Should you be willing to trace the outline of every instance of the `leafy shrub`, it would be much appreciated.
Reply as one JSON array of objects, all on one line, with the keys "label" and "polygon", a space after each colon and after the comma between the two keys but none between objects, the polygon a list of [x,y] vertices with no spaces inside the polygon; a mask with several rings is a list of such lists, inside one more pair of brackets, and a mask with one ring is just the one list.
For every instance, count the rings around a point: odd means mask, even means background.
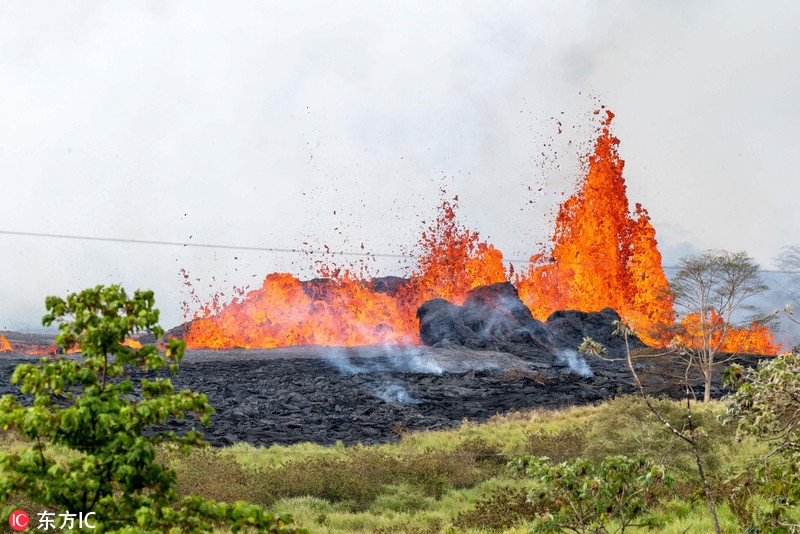
[{"label": "leafy shrub", "polygon": [[546,456],[554,463],[559,463],[582,456],[586,446],[588,429],[584,424],[580,426],[569,426],[554,432],[539,430],[527,434],[526,453],[532,456]]},{"label": "leafy shrub", "polygon": [[[743,480],[749,480],[759,494],[769,499],[769,509],[754,510],[754,520],[762,530],[777,532],[791,532],[797,529],[797,519],[789,519],[797,513],[795,507],[800,501],[800,354],[792,353],[761,361],[756,369],[746,370],[737,365],[731,366],[725,373],[725,384],[738,389],[728,398],[728,408],[724,418],[727,423],[736,423],[737,439],[752,436],[768,444],[771,451],[744,474]],[[749,488],[740,481],[740,487]]]},{"label": "leafy shrub", "polygon": [[533,520],[536,516],[554,511],[554,507],[547,505],[550,503],[540,502],[535,505],[529,501],[527,491],[520,488],[514,488],[503,486],[491,493],[483,496],[477,500],[473,509],[459,514],[453,524],[456,528],[463,529],[475,528],[496,531],[506,530],[521,523]]},{"label": "leafy shrub", "polygon": [[536,486],[527,496],[534,506],[550,508],[552,512],[536,517],[533,531],[544,532],[560,532],[567,530],[578,532],[606,532],[610,521],[617,521],[620,534],[629,526],[655,526],[653,518],[647,518],[647,503],[654,500],[648,496],[652,488],[662,485],[670,486],[673,482],[665,473],[663,466],[655,466],[650,459],[643,457],[632,459],[622,456],[604,458],[598,466],[586,460],[578,459],[553,465],[544,457],[524,457],[512,463],[512,467],[533,480]]},{"label": "leafy shrub", "polygon": [[[155,461],[157,444],[168,441],[187,452],[203,444],[199,432],[191,431],[181,438],[169,432],[146,437],[144,431],[173,417],[183,418],[187,412],[196,414],[205,425],[213,411],[204,395],[189,391],[175,392],[169,379],[142,380],[137,386],[125,374],[131,367],[152,371],[167,366],[174,373],[186,347],[183,341],[169,340],[165,356],[154,344],[135,349],[122,344],[132,335],[143,331],[162,337],[152,291],[136,291],[131,300],[120,286],[98,287],[69,295],[66,300],[48,296],[43,325],[60,324],[56,344],[66,353],[78,347],[81,357],[44,358],[37,364],[23,364],[16,367],[10,382],[21,384],[20,392],[33,397],[33,405],[22,406],[12,394],[0,398],[0,428],[14,430],[33,443],[25,452],[0,454],[0,502],[3,506],[3,521],[7,521],[13,509],[7,505],[10,498],[22,496],[55,512],[92,513],[97,532],[163,532],[178,528],[183,532],[205,532],[217,524],[227,523],[235,531],[246,526],[272,531],[296,531],[286,525],[292,518],[274,516],[257,507],[240,501],[230,505],[190,496],[177,503],[175,472]],[[52,456],[51,444],[71,450],[66,460],[60,461]]]}]

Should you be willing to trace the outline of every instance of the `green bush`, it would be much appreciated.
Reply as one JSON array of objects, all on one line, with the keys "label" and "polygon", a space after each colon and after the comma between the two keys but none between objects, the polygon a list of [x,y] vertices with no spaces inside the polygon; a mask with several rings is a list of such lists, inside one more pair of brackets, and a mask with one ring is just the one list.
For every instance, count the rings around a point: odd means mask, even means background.
[{"label": "green bush", "polygon": [[473,509],[460,513],[452,525],[462,530],[472,528],[494,531],[502,531],[525,522],[531,521],[538,515],[554,512],[554,507],[548,503],[540,502],[536,505],[532,504],[528,498],[528,493],[525,489],[502,486],[491,493],[483,496],[477,500]]},{"label": "green bush", "polygon": [[589,461],[578,459],[553,465],[546,457],[525,457],[511,463],[511,467],[533,480],[536,486],[528,495],[528,499],[534,506],[548,508],[551,512],[538,516],[534,522],[533,532],[561,532],[565,530],[577,532],[606,532],[613,520],[618,526],[618,532],[623,533],[628,526],[656,526],[655,518],[647,516],[648,504],[653,502],[652,489],[662,485],[671,486],[673,482],[666,474],[663,466],[655,466],[649,458],[641,457],[633,460],[620,455],[604,458],[597,466]]},{"label": "green bush", "polygon": [[[20,393],[34,397],[31,405],[22,405],[13,394],[0,398],[0,428],[14,430],[32,443],[23,453],[0,453],[0,502],[3,506],[3,521],[7,522],[12,510],[8,500],[22,496],[54,513],[91,514],[95,532],[165,532],[175,528],[183,532],[206,532],[215,525],[228,524],[234,532],[245,526],[265,531],[295,532],[289,517],[276,517],[260,508],[241,501],[229,505],[191,496],[177,502],[176,472],[155,461],[157,445],[169,441],[185,453],[202,445],[201,434],[193,430],[181,437],[168,432],[146,437],[143,432],[153,426],[192,412],[206,425],[213,410],[204,395],[189,391],[175,392],[169,378],[143,379],[136,385],[126,375],[127,369],[157,370],[166,366],[175,373],[186,343],[170,339],[164,355],[155,344],[135,349],[121,344],[138,332],[151,332],[157,339],[162,337],[152,291],[137,291],[130,300],[121,286],[98,287],[69,295],[66,300],[48,296],[43,325],[60,324],[56,343],[65,353],[78,347],[81,356],[44,358],[36,364],[18,365],[10,382],[20,385]],[[51,453],[53,444],[70,450],[66,460],[58,459]]]},{"label": "green bush", "polygon": [[539,430],[526,434],[526,454],[533,456],[545,456],[555,463],[559,463],[582,456],[587,443],[587,435],[589,430],[587,425],[572,425],[556,431]]},{"label": "green bush", "polygon": [[744,469],[739,479],[738,491],[745,493],[756,493],[768,501],[768,506],[760,508],[748,502],[747,514],[752,515],[754,523],[764,531],[781,532],[794,532],[798,529],[797,506],[800,502],[800,354],[792,353],[761,361],[756,369],[745,369],[737,365],[731,366],[725,373],[725,384],[738,389],[728,397],[727,411],[723,419],[737,429],[737,438],[754,437],[769,446],[769,453]]}]

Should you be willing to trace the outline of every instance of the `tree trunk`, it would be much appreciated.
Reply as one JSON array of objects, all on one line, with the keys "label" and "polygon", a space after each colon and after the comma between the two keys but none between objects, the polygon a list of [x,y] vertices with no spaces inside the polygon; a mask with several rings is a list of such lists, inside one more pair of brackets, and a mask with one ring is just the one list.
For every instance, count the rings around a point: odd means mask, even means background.
[{"label": "tree trunk", "polygon": [[712,371],[712,367],[707,367],[703,369],[704,379],[704,396],[703,398],[704,402],[709,402],[711,399],[711,389]]}]

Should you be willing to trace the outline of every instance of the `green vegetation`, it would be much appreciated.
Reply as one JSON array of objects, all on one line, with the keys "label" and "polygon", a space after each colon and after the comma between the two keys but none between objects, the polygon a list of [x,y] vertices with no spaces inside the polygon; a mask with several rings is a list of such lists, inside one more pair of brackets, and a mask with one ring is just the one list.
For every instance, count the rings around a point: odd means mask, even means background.
[{"label": "green vegetation", "polygon": [[594,532],[601,533],[612,532],[608,529],[611,523],[616,523],[617,529],[612,531],[621,533],[633,526],[661,526],[656,517],[647,517],[648,509],[657,499],[655,491],[660,486],[673,487],[674,481],[665,475],[664,465],[655,466],[648,457],[630,459],[624,456],[607,456],[597,466],[589,461],[578,459],[553,465],[547,457],[522,457],[511,464],[513,470],[535,480],[535,487],[528,495],[528,501],[541,511],[534,520],[534,530],[544,532],[561,532],[566,530],[578,533]]},{"label": "green vegetation", "polygon": [[558,411],[511,412],[481,424],[465,422],[456,430],[414,433],[398,431],[399,443],[368,447],[324,447],[308,444],[258,449],[242,444],[224,449],[203,448],[199,433],[145,435],[145,430],[170,418],[194,414],[204,423],[212,411],[204,395],[186,391],[175,393],[168,378],[132,383],[125,368],[176,370],[184,351],[183,342],[169,341],[165,355],[154,345],[137,349],[121,344],[133,333],[148,331],[161,338],[151,292],[137,292],[130,300],[120,287],[99,287],[63,299],[48,298],[45,324],[59,322],[58,344],[66,351],[80,346],[82,356],[50,358],[17,367],[12,379],[26,396],[21,402],[9,394],[0,399],[0,499],[6,524],[13,509],[24,509],[34,521],[40,511],[92,514],[93,532],[229,532],[244,531],[301,532],[294,524],[325,534],[353,532],[395,533],[571,532],[641,532],[657,528],[662,532],[797,532],[800,523],[800,356],[788,355],[766,361],[753,371],[733,366],[726,375],[727,384],[738,388],[727,404],[646,398],[628,352],[627,363],[642,396],[620,397],[601,404]]},{"label": "green vegetation", "polygon": [[[660,456],[650,455],[655,465],[662,465],[675,484],[671,491],[656,486],[645,500],[649,521],[661,522],[660,532],[710,532],[714,528],[705,503],[703,488],[691,466],[691,452],[663,433],[663,426],[650,412],[639,397],[622,397],[606,403],[557,411],[514,412],[497,416],[483,424],[464,422],[460,428],[449,431],[404,433],[398,443],[367,447],[327,447],[305,444],[256,448],[241,443],[224,449],[196,449],[187,456],[161,446],[156,459],[177,472],[177,482],[173,487],[181,498],[191,495],[226,501],[244,500],[264,507],[267,511],[291,513],[297,524],[315,533],[379,532],[454,533],[529,532],[538,516],[548,511],[544,503],[529,502],[528,497],[538,484],[534,477],[518,477],[505,464],[524,456],[545,456],[570,461],[581,458],[599,465],[603,458],[622,454],[634,458],[657,446],[646,444],[649,438],[670,445]],[[714,401],[697,405],[694,419],[701,420],[716,446],[704,454],[717,460],[707,474],[717,502],[722,532],[742,532],[750,523],[751,497],[741,489],[744,483],[730,480],[749,459],[763,456],[770,448],[749,436],[736,443],[734,425],[722,425],[716,418],[725,412],[725,405]],[[680,403],[659,399],[658,406],[670,417],[680,418],[686,411]],[[6,451],[17,451],[24,445],[14,433],[7,432],[0,448]],[[69,450],[53,448],[51,456],[64,462],[69,456]],[[619,530],[619,522],[611,518],[606,526],[609,531]],[[646,531],[645,527],[626,527],[626,532]],[[11,503],[32,512],[21,499]]]},{"label": "green vegetation", "polygon": [[739,486],[740,491],[750,496],[758,496],[759,500],[753,500],[746,512],[761,531],[778,532],[795,532],[800,530],[800,521],[797,516],[797,506],[800,501],[800,355],[793,353],[762,361],[756,369],[746,370],[739,366],[732,366],[726,373],[725,379],[728,384],[738,387],[736,393],[730,397],[725,417],[729,422],[738,423],[737,438],[754,437],[767,445],[770,452],[743,467],[738,479],[748,482]]},{"label": "green vegetation", "polygon": [[52,529],[64,525],[84,523],[84,517],[94,532],[205,532],[220,524],[230,525],[233,532],[247,526],[261,531],[292,532],[291,517],[274,515],[241,500],[228,505],[188,494],[178,503],[175,472],[156,461],[157,447],[187,453],[203,445],[200,432],[192,431],[181,437],[168,432],[145,437],[145,430],[172,417],[184,418],[186,413],[194,413],[204,425],[213,411],[204,395],[189,391],[175,392],[169,379],[143,380],[137,385],[124,375],[127,367],[155,370],[166,366],[175,373],[186,343],[170,339],[164,355],[155,344],[135,349],[122,344],[134,333],[149,332],[162,338],[152,291],[137,291],[130,299],[120,286],[98,287],[70,295],[66,300],[48,296],[43,325],[60,324],[56,343],[65,353],[79,347],[81,357],[44,358],[37,364],[17,365],[10,382],[20,384],[21,393],[33,397],[32,405],[22,405],[13,394],[0,398],[0,428],[27,440],[19,450],[19,442],[0,456],[0,505],[4,505],[3,520],[6,525],[14,508],[21,506],[16,499],[52,514]]}]

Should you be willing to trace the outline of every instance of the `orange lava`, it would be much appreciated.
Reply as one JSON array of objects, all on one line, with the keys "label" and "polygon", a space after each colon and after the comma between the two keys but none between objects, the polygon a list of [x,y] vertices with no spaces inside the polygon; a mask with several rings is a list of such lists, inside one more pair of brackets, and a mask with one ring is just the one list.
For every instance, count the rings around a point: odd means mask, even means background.
[{"label": "orange lava", "polygon": [[626,186],[622,173],[625,162],[619,158],[617,148],[620,141],[610,134],[610,124],[614,116],[609,110],[589,161],[588,172],[578,191],[561,205],[557,216],[551,253],[531,257],[532,264],[515,279],[521,297],[537,319],[544,320],[554,311],[568,309],[594,312],[610,306],[635,328],[647,344],[664,345],[655,327],[660,324],[672,324],[674,317],[671,301],[665,296],[668,285],[663,269],[654,230],[646,210],[638,203],[631,214],[626,194]]},{"label": "orange lava", "polygon": [[4,335],[0,335],[0,352],[12,352],[13,350],[12,346],[8,340]]},{"label": "orange lava", "polygon": [[231,303],[216,314],[192,321],[186,340],[189,347],[220,348],[267,348],[296,345],[338,345],[349,346],[379,343],[404,342],[408,327],[404,324],[396,302],[386,295],[375,293],[367,285],[345,273],[341,278],[331,279],[324,295],[314,298],[306,294],[299,280],[290,274],[274,273],[267,276],[261,288],[250,292],[241,300]]},{"label": "orange lava", "polygon": [[436,222],[422,234],[419,244],[422,254],[408,284],[391,295],[375,291],[370,280],[346,271],[321,269],[325,277],[319,284],[303,283],[290,274],[274,273],[267,276],[261,288],[250,292],[229,304],[221,307],[214,303],[202,309],[199,317],[190,323],[185,339],[189,348],[268,348],[297,345],[349,346],[392,343],[403,344],[419,344],[416,309],[427,300],[438,297],[461,303],[467,291],[477,286],[506,280],[501,253],[492,246],[480,241],[477,233],[460,226],[456,219],[454,204],[446,200],[441,204]]},{"label": "orange lava", "polygon": [[[296,345],[348,346],[386,343],[419,344],[417,308],[431,298],[443,298],[460,305],[471,288],[508,280],[502,253],[490,244],[480,240],[478,233],[460,225],[456,217],[457,197],[442,202],[435,222],[422,233],[418,245],[421,256],[407,283],[386,293],[376,291],[370,277],[323,266],[318,271],[323,278],[306,283],[287,273],[268,274],[261,288],[240,295],[229,304],[221,304],[218,296],[194,314],[184,337],[190,348],[267,348]],[[531,265],[514,278],[520,297],[537,319],[544,321],[555,310],[575,309],[588,312],[610,307],[637,330],[639,337],[650,346],[667,346],[674,334],[675,317],[654,229],[646,210],[638,203],[630,210],[623,175],[624,162],[618,155],[619,140],[609,132],[614,114],[607,110],[584,178],[577,192],[559,207],[550,252],[531,256]],[[777,351],[770,330],[763,327],[730,332],[721,350],[773,354]]]},{"label": "orange lava", "polygon": [[[754,323],[748,328],[737,329],[729,327],[725,328],[722,318],[712,309],[707,318],[705,328],[709,332],[708,341],[711,347],[720,352],[768,355],[775,355],[779,353],[781,346],[775,342],[773,334],[766,326]],[[702,344],[703,336],[703,327],[699,313],[694,313],[683,318],[680,323],[679,333],[674,340],[678,343],[697,348]],[[723,331],[725,335],[723,340]]]},{"label": "orange lava", "polygon": [[[459,225],[455,213],[455,205],[445,199],[440,206],[438,216],[434,225],[428,227],[419,240],[419,247],[422,251],[417,270],[411,274],[410,288],[402,298],[408,305],[414,306],[414,315],[419,305],[433,298],[442,298],[459,305],[463,303],[467,291],[481,285],[487,285],[507,280],[505,268],[502,262],[502,253],[490,244],[480,241],[478,233]],[[456,195],[454,202],[459,201]]]}]

